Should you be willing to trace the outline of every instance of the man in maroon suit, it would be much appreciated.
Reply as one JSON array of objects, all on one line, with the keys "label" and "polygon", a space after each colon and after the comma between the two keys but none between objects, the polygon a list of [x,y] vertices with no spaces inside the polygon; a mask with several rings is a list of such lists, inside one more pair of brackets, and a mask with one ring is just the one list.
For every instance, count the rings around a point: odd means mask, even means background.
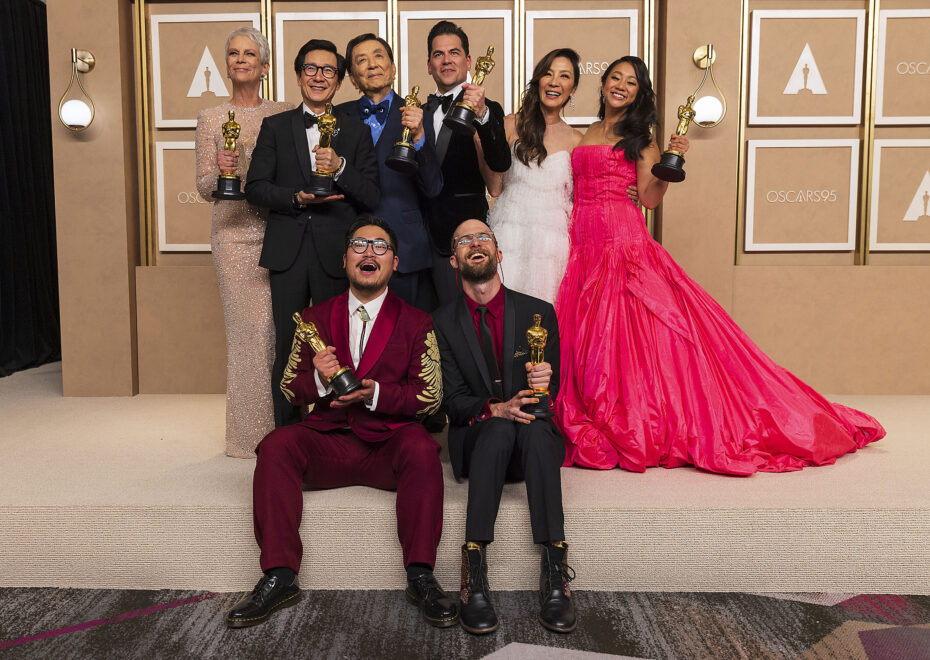
[{"label": "man in maroon suit", "polygon": [[[302,311],[302,321],[314,324],[327,347],[315,353],[301,331],[295,334],[292,352],[280,386],[289,402],[297,407],[313,404],[313,411],[300,422],[274,430],[259,443],[253,483],[254,534],[261,549],[260,564],[264,574],[252,592],[237,604],[226,617],[228,627],[239,628],[263,623],[274,610],[296,604],[301,595],[297,579],[303,553],[299,532],[303,504],[302,483],[316,489],[361,485],[397,491],[397,524],[407,575],[406,598],[420,607],[424,618],[433,626],[444,627],[458,623],[457,604],[445,594],[432,573],[442,526],[443,484],[438,445],[417,420],[436,412],[443,395],[438,349],[430,316],[404,302],[386,287],[398,263],[395,233],[383,219],[363,214],[347,232],[344,264],[350,291]],[[349,394],[335,397],[328,381],[342,365],[353,368],[363,387]]]}]

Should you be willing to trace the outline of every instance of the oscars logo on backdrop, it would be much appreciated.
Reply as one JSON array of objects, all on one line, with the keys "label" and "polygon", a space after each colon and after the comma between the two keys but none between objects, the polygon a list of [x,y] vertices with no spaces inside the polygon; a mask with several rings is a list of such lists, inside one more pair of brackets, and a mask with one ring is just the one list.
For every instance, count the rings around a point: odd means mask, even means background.
[{"label": "oscars logo on backdrop", "polygon": [[806,44],[796,64],[785,88],[783,94],[788,95],[807,94],[826,95],[827,91],[814,58],[811,51],[809,43]]},{"label": "oscars logo on backdrop", "polygon": [[922,180],[914,195],[910,204],[902,221],[916,221],[922,219],[930,219],[930,171],[926,171]]},{"label": "oscars logo on backdrop", "polygon": [[217,97],[228,97],[229,93],[222,79],[220,72],[208,47],[205,47],[192,79],[187,95],[188,98],[199,97],[209,93]]}]

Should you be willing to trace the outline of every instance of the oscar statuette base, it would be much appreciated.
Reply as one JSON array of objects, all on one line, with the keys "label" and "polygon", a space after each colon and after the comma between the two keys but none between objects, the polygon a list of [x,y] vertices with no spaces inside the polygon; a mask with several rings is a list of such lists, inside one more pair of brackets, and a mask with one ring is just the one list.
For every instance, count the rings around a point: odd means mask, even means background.
[{"label": "oscar statuette base", "polygon": [[335,396],[340,397],[349,394],[361,388],[362,384],[352,370],[347,367],[345,367],[339,371],[330,379],[329,383],[333,389]]},{"label": "oscar statuette base", "polygon": [[457,103],[452,107],[450,111],[443,120],[443,125],[458,134],[469,136],[473,135],[476,130],[474,124],[476,117],[475,111],[468,105],[461,103]]},{"label": "oscar statuette base", "polygon": [[413,173],[418,169],[419,165],[416,159],[416,151],[413,145],[402,142],[397,142],[394,147],[391,155],[387,158],[385,162],[387,166],[396,171],[403,173]]},{"label": "oscar statuette base", "polygon": [[332,173],[313,172],[307,185],[303,188],[303,192],[319,197],[329,196],[334,194],[334,177]]},{"label": "oscar statuette base", "polygon": [[686,175],[683,167],[685,160],[680,154],[671,151],[667,151],[662,154],[660,162],[654,165],[651,171],[654,176],[661,180],[675,183],[683,181]]},{"label": "oscar statuette base", "polygon": [[539,400],[537,403],[525,405],[521,407],[521,411],[532,415],[537,419],[547,419],[553,416],[553,412],[550,407],[550,397],[548,392],[539,392],[532,395]]},{"label": "oscar statuette base", "polygon": [[212,198],[220,200],[242,200],[246,198],[245,194],[241,189],[241,180],[238,176],[221,174],[217,180],[217,188],[212,193]]}]

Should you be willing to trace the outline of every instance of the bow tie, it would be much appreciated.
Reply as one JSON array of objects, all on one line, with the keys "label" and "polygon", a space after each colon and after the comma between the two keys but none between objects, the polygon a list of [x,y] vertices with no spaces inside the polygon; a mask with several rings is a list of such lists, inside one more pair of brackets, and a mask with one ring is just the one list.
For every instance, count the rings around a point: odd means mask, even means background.
[{"label": "bow tie", "polygon": [[454,100],[454,96],[451,94],[444,95],[440,94],[432,94],[430,98],[435,103],[442,106],[443,112],[447,114]]},{"label": "bow tie", "polygon": [[318,118],[317,116],[307,112],[304,112],[303,117],[304,124],[307,129],[318,123]]},{"label": "bow tie", "polygon": [[385,99],[377,104],[373,104],[367,97],[363,97],[360,102],[359,113],[362,121],[371,116],[375,117],[379,124],[383,125],[385,123],[387,114],[389,107],[389,99]]}]

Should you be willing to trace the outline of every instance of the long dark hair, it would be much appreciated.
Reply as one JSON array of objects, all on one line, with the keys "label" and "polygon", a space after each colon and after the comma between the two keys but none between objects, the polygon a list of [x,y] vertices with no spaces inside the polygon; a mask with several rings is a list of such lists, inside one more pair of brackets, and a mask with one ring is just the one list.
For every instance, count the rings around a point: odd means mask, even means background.
[{"label": "long dark hair", "polygon": [[559,57],[567,58],[571,63],[574,76],[574,85],[577,86],[580,78],[580,58],[577,52],[569,48],[560,48],[551,51],[538,62],[524,92],[521,109],[516,113],[516,125],[518,138],[515,147],[515,155],[526,166],[531,160],[535,160],[537,165],[541,165],[548,154],[543,143],[546,127],[545,117],[542,110],[539,89],[539,82],[548,72],[554,60]]},{"label": "long dark hair", "polygon": [[[631,162],[639,159],[643,150],[652,142],[651,129],[657,124],[657,115],[654,92],[647,68],[643,60],[635,56],[624,56],[611,63],[601,78],[602,88],[615,67],[624,62],[631,64],[634,70],[638,85],[636,98],[628,109],[624,118],[614,125],[614,134],[620,139],[614,146],[614,150],[624,149],[625,158]],[[602,120],[605,118],[605,100],[602,93],[597,117]]]}]

